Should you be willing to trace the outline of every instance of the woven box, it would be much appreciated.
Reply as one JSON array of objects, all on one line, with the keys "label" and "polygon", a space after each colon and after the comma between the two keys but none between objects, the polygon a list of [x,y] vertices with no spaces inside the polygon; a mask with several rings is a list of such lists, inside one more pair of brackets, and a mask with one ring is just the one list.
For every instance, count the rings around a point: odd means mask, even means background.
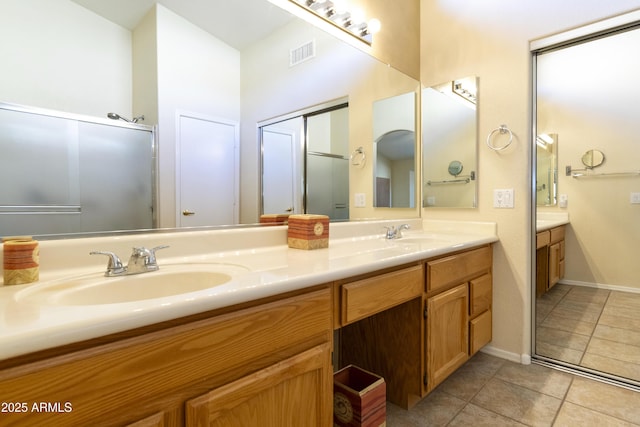
[{"label": "woven box", "polygon": [[325,215],[297,214],[295,215],[290,215],[288,221],[288,246],[292,248],[309,250],[316,249],[327,248],[329,243],[329,217]]},{"label": "woven box", "polygon": [[354,365],[350,365],[334,373],[334,426],[349,427],[361,426],[366,427],[375,427],[386,426],[386,384],[382,377],[362,369]]},{"label": "woven box", "polygon": [[290,214],[262,214],[260,218],[259,222],[264,225],[283,225],[287,223]]}]

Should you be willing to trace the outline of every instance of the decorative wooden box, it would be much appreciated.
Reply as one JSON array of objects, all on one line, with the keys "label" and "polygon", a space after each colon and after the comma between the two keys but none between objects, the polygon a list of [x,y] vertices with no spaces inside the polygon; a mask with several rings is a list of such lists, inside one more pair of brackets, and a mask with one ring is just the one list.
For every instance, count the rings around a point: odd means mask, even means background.
[{"label": "decorative wooden box", "polygon": [[364,370],[354,365],[350,365],[334,373],[334,426],[349,427],[361,426],[372,427],[386,426],[386,384],[383,378],[370,372]]},{"label": "decorative wooden box", "polygon": [[299,214],[289,215],[288,224],[288,246],[292,248],[309,250],[316,249],[327,248],[329,243],[329,217],[325,215]]},{"label": "decorative wooden box", "polygon": [[264,214],[260,216],[260,223],[264,225],[283,225],[287,223],[290,214]]}]

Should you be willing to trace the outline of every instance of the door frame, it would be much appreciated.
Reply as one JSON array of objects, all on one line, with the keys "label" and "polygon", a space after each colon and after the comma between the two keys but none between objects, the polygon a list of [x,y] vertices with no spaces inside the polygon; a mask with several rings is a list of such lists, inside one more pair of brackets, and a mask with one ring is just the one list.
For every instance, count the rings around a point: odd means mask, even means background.
[{"label": "door frame", "polygon": [[239,146],[239,122],[234,120],[183,110],[176,110],[175,158],[175,205],[176,227],[181,227],[181,222],[182,218],[180,202],[181,198],[181,134],[181,117],[217,123],[234,127],[234,145],[233,149],[234,163],[233,202],[234,206],[233,213],[233,224],[239,224],[239,191],[240,169]]}]

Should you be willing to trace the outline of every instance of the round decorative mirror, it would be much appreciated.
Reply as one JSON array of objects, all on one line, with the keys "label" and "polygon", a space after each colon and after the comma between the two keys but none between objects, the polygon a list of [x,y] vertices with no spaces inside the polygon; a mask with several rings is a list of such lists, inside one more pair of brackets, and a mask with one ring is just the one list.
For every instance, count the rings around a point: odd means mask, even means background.
[{"label": "round decorative mirror", "polygon": [[591,169],[602,165],[605,159],[604,153],[598,150],[592,150],[587,151],[582,157],[582,162],[586,168]]},{"label": "round decorative mirror", "polygon": [[448,167],[448,171],[451,175],[455,176],[459,175],[462,171],[463,170],[463,166],[461,162],[456,160],[450,162]]}]

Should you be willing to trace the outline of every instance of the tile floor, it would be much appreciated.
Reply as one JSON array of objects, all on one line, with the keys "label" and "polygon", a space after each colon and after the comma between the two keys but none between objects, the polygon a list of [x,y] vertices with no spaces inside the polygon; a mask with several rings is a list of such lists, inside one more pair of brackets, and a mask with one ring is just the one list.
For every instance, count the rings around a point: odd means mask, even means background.
[{"label": "tile floor", "polygon": [[407,411],[392,404],[387,403],[387,427],[439,426],[568,426],[593,427],[608,426],[640,426],[640,393],[590,380],[539,365],[522,365],[482,353],[478,353],[411,410]]},{"label": "tile floor", "polygon": [[537,300],[537,317],[536,352],[541,355],[640,381],[640,294],[614,291],[562,284],[558,284]]}]

